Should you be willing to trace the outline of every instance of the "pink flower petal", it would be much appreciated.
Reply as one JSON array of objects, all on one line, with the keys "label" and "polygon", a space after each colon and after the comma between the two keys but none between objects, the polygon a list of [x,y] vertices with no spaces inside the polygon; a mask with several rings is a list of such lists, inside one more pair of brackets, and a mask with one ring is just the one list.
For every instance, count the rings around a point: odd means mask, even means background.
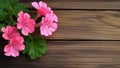
[{"label": "pink flower petal", "polygon": [[47,7],[47,4],[45,2],[41,1],[39,3],[40,8],[41,7]]},{"label": "pink flower petal", "polygon": [[57,19],[56,15],[52,14],[46,14],[46,16],[42,18],[41,24],[40,27],[40,31],[41,35],[49,36],[52,35],[52,32],[55,32],[57,28],[57,22],[56,24]]},{"label": "pink flower petal", "polygon": [[15,37],[15,36],[19,36],[20,35],[19,32],[18,32],[16,27],[12,26],[7,26],[5,27],[7,28],[3,27],[3,30],[4,34],[3,32],[2,36],[4,39],[9,40]]},{"label": "pink flower petal", "polygon": [[[24,13],[21,15],[19,15],[18,19],[20,18],[22,19],[18,20],[17,26],[18,29],[22,29],[22,34],[26,36],[30,34],[28,33],[33,33],[35,29],[36,24],[34,19],[30,19],[30,15],[28,13]],[[20,13],[19,11],[18,15]]]},{"label": "pink flower petal", "polygon": [[19,36],[17,37],[16,37],[10,40],[10,44],[15,43],[20,44],[18,43],[23,43],[24,41],[23,37]]},{"label": "pink flower petal", "polygon": [[24,44],[20,44],[16,46],[17,48],[17,50],[21,51],[25,49],[25,45]]},{"label": "pink flower petal", "polygon": [[23,28],[22,27],[21,23],[17,23],[17,28],[19,29]]},{"label": "pink flower petal", "polygon": [[38,15],[41,15],[46,16],[46,14],[51,14],[49,13],[53,12],[50,7],[47,7],[47,4],[45,2],[41,1],[39,3],[35,2],[32,3],[32,5],[36,10],[37,8],[38,13],[37,11]]},{"label": "pink flower petal", "polygon": [[11,56],[15,57],[19,56],[19,51],[15,49],[12,49],[12,53]]},{"label": "pink flower petal", "polygon": [[7,40],[8,39],[9,39],[8,35],[6,34],[2,34],[2,37]]},{"label": "pink flower petal", "polygon": [[48,36],[52,35],[52,33],[48,27],[47,26],[46,30],[48,34]]},{"label": "pink flower petal", "polygon": [[28,36],[28,29],[27,31],[24,27],[24,29],[22,29],[22,34],[26,36]]},{"label": "pink flower petal", "polygon": [[32,2],[32,6],[37,9],[39,9],[40,8],[37,2]]},{"label": "pink flower petal", "polygon": [[40,29],[41,35],[49,36],[48,35],[48,34],[45,27],[43,26],[41,26]]},{"label": "pink flower petal", "polygon": [[53,18],[55,22],[58,22],[58,17],[54,14],[53,13]]},{"label": "pink flower petal", "polygon": [[6,56],[10,56],[11,54],[11,45],[9,44],[4,47],[4,51]]},{"label": "pink flower petal", "polygon": [[30,18],[30,15],[28,13],[24,13],[24,17],[23,18],[27,20],[31,19]]},{"label": "pink flower petal", "polygon": [[51,27],[49,29],[53,32],[55,32],[57,28],[57,24],[56,23],[52,23]]},{"label": "pink flower petal", "polygon": [[35,28],[31,28],[31,27],[35,27],[36,25],[35,20],[31,19],[30,18],[29,23],[30,23],[28,29],[29,27],[29,32],[32,33],[35,31]]},{"label": "pink flower petal", "polygon": [[7,56],[11,56],[15,57],[19,56],[19,52],[15,49],[9,44],[10,45],[6,45],[4,50],[5,52],[6,57]]},{"label": "pink flower petal", "polygon": [[3,32],[5,32],[5,27],[2,27],[1,30]]},{"label": "pink flower petal", "polygon": [[11,46],[9,44],[4,47],[4,52],[9,52],[11,48]]},{"label": "pink flower petal", "polygon": [[24,40],[22,37],[19,36],[11,39],[9,44],[4,47],[4,51],[6,56],[11,56],[15,57],[19,56],[19,51],[21,51],[25,49],[25,45],[23,44]]},{"label": "pink flower petal", "polygon": [[23,15],[23,11],[20,11],[18,14],[18,16],[22,16]]}]

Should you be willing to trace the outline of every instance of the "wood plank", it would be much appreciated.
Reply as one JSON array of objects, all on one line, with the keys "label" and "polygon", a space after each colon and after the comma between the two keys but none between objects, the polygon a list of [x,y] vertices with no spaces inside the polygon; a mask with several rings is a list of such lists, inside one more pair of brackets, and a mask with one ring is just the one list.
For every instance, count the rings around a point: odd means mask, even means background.
[{"label": "wood plank", "polygon": [[[54,9],[118,9],[116,10],[120,9],[120,0],[45,0],[45,1],[48,5]],[[37,1],[37,2],[41,0],[20,0],[21,2],[25,3],[30,7],[28,8],[32,8],[31,4],[30,3],[30,2]]]},{"label": "wood plank", "polygon": [[[54,40],[120,40],[120,12],[118,11],[87,11],[71,10],[55,10],[55,13],[58,15],[59,19],[58,26],[58,30],[50,37],[47,39]],[[39,36],[39,29],[38,29],[35,34],[37,36]]]},{"label": "wood plank", "polygon": [[55,67],[60,68],[102,68],[100,67],[105,68],[115,68],[120,67],[120,41],[49,41],[47,47],[47,51],[46,55],[45,55],[40,59],[35,60],[33,61],[29,60],[27,56],[22,55],[16,58],[11,58],[0,56],[0,60],[1,61],[0,64],[2,66],[9,66],[9,68],[15,67],[14,68],[19,66],[22,67],[28,67],[32,68],[33,66],[37,68],[43,67],[46,68],[57,68]]}]

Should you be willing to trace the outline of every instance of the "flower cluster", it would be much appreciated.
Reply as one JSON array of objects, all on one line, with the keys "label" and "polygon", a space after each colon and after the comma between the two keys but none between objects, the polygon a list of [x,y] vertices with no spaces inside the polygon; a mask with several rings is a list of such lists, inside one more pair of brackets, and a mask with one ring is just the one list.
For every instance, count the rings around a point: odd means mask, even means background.
[{"label": "flower cluster", "polygon": [[40,29],[41,35],[43,35],[47,36],[52,35],[52,31],[53,33],[57,28],[57,23],[55,22],[58,22],[58,18],[57,17],[53,12],[50,7],[47,6],[47,4],[41,1],[39,3],[35,2],[32,2],[32,6],[37,9],[38,16],[42,15],[45,17],[43,17],[40,25]]},{"label": "flower cluster", "polygon": [[[32,2],[31,5],[37,10],[37,14],[35,18],[31,18],[30,14],[28,13],[23,12],[25,11],[20,11],[18,12],[18,16],[15,25],[11,25],[3,26],[1,29],[2,33],[3,32],[2,36],[4,39],[9,41],[9,42],[6,46],[5,44],[4,51],[6,56],[11,56],[15,57],[19,56],[19,51],[22,51],[26,49],[26,53],[29,48],[29,51],[28,51],[30,56],[34,54],[30,52],[30,50],[33,48],[30,48],[30,47],[30,43],[29,45],[26,44],[29,43],[28,40],[23,39],[25,38],[25,37],[29,39],[31,39],[31,34],[35,31],[36,26],[39,25],[40,33],[42,35],[47,36],[45,37],[52,35],[52,33],[56,31],[57,27],[58,18],[54,12],[52,11],[50,7],[48,7],[46,3],[42,1],[38,2]],[[40,20],[37,24],[36,19],[37,18],[39,18],[40,17],[42,18],[41,21]],[[35,41],[32,39],[33,41],[30,42],[33,42],[32,45],[34,42]],[[33,56],[37,56],[39,55],[35,55]],[[30,37],[26,37],[29,36],[30,36]],[[28,46],[29,46],[28,48],[27,46]]]},{"label": "flower cluster", "polygon": [[2,36],[3,38],[10,41],[8,45],[5,46],[4,51],[6,56],[13,56],[14,57],[19,56],[19,51],[21,51],[25,49],[25,45],[23,44],[24,40],[22,36],[20,36],[19,32],[18,32],[16,27],[12,26],[7,26],[6,28],[4,27],[3,26],[1,30],[4,32]]}]

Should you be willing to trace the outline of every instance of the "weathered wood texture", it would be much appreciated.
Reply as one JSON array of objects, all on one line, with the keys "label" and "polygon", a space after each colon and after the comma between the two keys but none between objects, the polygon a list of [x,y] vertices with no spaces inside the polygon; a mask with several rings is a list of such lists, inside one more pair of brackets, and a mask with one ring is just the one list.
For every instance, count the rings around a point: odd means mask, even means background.
[{"label": "weathered wood texture", "polygon": [[[0,56],[0,63],[1,67],[18,68],[27,68],[25,67],[32,68],[120,68],[120,10],[120,0],[46,0],[44,1],[48,3],[48,5],[52,7],[59,18],[58,26],[58,30],[51,36],[48,39],[47,48],[47,52],[43,57],[36,60],[32,61],[27,57],[24,55],[20,55],[19,57],[15,58]],[[30,4],[30,2],[35,1],[41,1],[39,0],[19,0],[22,2],[28,5],[31,11],[32,9],[33,11],[30,13],[34,13],[34,11],[35,11]],[[39,29],[38,29],[35,34],[34,36],[39,36]]]},{"label": "weathered wood texture", "polygon": [[32,61],[28,59],[29,58],[25,56],[21,56],[17,58],[15,58],[1,57],[0,60],[2,60],[2,62],[0,62],[0,64],[6,64],[4,63],[11,64],[11,67],[16,67],[20,66],[24,67],[26,66],[32,68],[34,68],[30,66],[34,66],[36,68],[44,67],[45,68],[116,68],[116,65],[118,68],[120,67],[119,63],[120,65],[120,42],[118,41],[49,41],[48,43],[47,50],[48,50],[46,54],[47,55],[45,55],[40,59],[39,59]]},{"label": "weathered wood texture", "polygon": [[[43,0],[48,3],[48,5],[52,7],[54,9],[113,9],[111,10],[116,9],[118,9],[116,10],[120,9],[120,0]],[[28,4],[29,7],[32,8],[31,4],[29,3],[34,1],[36,0],[20,0],[23,2],[27,4]],[[37,0],[35,1],[39,1],[41,0]]]},{"label": "weathered wood texture", "polygon": [[[118,11],[87,11],[71,10],[55,10],[55,13],[58,15],[59,19],[58,26],[59,24],[58,30],[49,38],[48,39],[66,40],[70,39],[68,40],[120,40],[120,12]],[[39,31],[37,34],[39,35]]]}]

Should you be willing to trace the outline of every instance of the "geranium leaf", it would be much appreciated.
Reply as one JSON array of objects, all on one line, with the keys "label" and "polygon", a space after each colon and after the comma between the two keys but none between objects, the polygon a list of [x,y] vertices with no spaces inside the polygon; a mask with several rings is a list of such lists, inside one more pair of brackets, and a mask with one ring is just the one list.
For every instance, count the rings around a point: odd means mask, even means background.
[{"label": "geranium leaf", "polygon": [[21,11],[28,12],[27,6],[21,3],[19,3],[15,5],[14,8],[14,15],[17,17],[18,12]]},{"label": "geranium leaf", "polygon": [[14,4],[20,1],[18,0],[10,0],[11,3]]},{"label": "geranium leaf", "polygon": [[25,38],[25,43],[26,47],[24,51],[23,52],[24,54],[28,54],[29,55],[31,59],[35,59],[41,57],[44,53],[45,55],[46,49],[46,41],[43,39],[36,37],[32,39],[34,40],[30,40],[30,38],[28,37]]},{"label": "geranium leaf", "polygon": [[4,0],[0,0],[0,7],[1,9],[6,8],[6,4]]},{"label": "geranium leaf", "polygon": [[0,22],[0,34],[2,32],[1,29],[3,26]]},{"label": "geranium leaf", "polygon": [[0,9],[0,21],[1,21],[5,20],[6,16],[6,14],[4,10]]}]

